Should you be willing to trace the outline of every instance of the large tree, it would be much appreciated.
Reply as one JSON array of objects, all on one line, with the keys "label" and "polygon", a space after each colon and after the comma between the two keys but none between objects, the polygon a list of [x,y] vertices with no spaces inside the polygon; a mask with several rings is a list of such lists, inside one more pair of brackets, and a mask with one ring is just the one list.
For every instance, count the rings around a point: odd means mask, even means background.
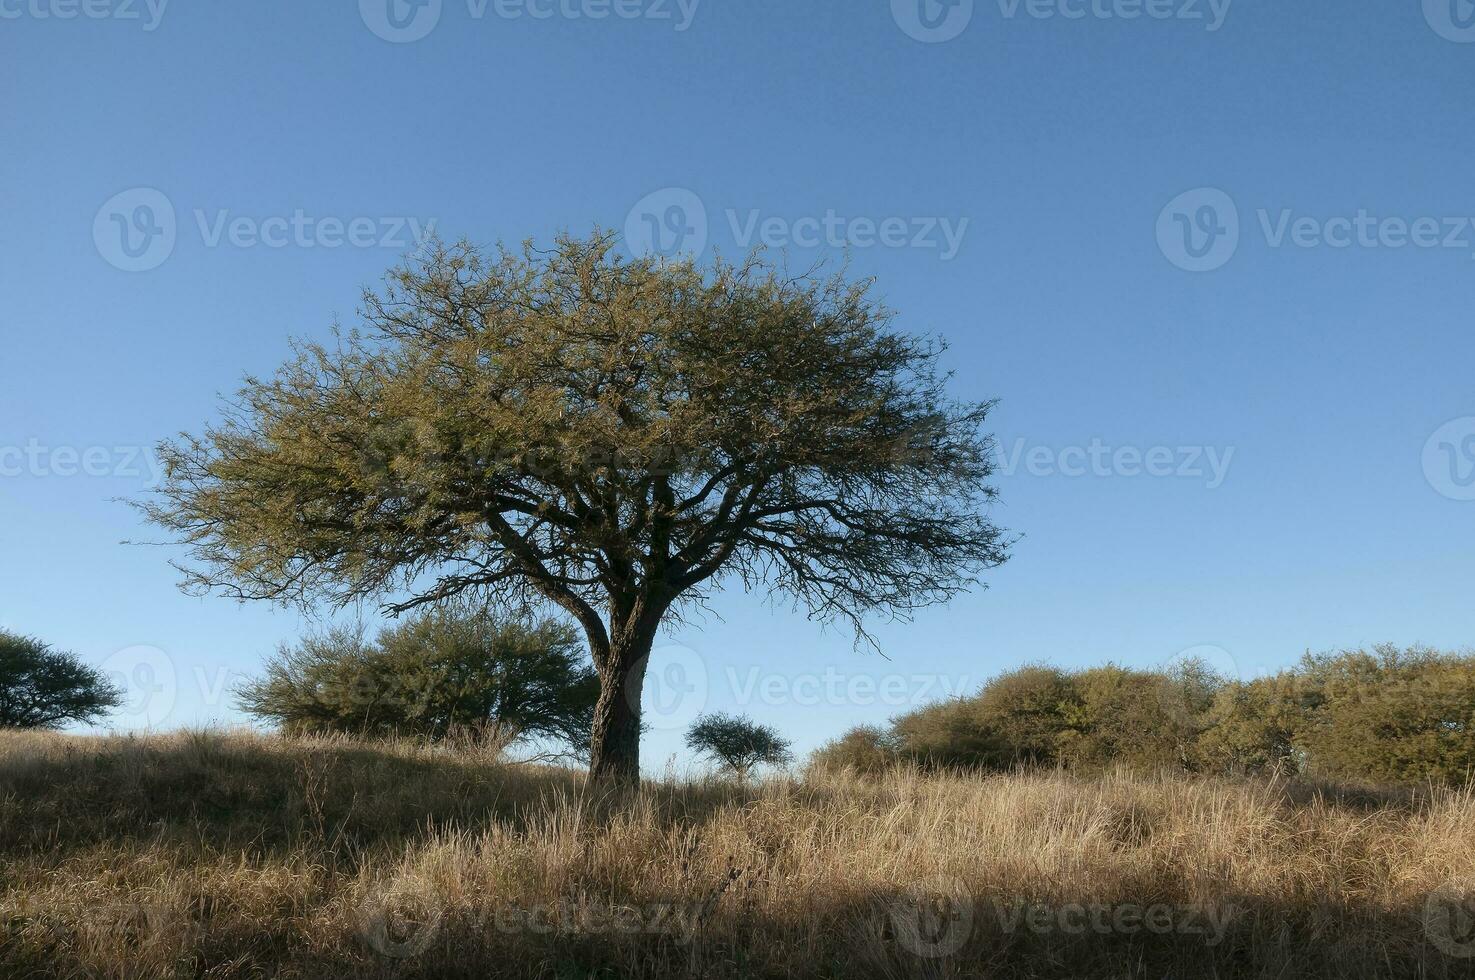
[{"label": "large tree", "polygon": [[146,512],[188,545],[185,588],[284,602],[382,600],[393,614],[470,591],[500,603],[555,603],[582,625],[602,685],[592,737],[591,776],[628,782],[639,779],[640,692],[657,627],[728,580],[788,596],[820,621],[844,621],[864,637],[867,614],[899,615],[951,597],[1007,558],[1002,532],[987,519],[993,442],[980,431],[991,404],[957,402],[947,394],[938,343],[899,332],[867,283],[811,274],[792,275],[757,256],[739,265],[621,257],[607,235],[561,239],[550,249],[483,253],[468,244],[434,244],[364,296],[363,326],[327,345],[304,343],[272,379],[249,378],[218,424],[161,446],[167,477]]}]

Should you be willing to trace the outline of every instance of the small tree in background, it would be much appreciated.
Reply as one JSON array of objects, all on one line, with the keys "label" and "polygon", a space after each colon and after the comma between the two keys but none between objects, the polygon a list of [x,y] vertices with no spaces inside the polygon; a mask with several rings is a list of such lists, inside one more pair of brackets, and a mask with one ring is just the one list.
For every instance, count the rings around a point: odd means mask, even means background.
[{"label": "small tree in background", "polygon": [[499,619],[485,609],[460,604],[427,608],[368,642],[362,628],[340,628],[306,639],[296,647],[285,647],[266,665],[266,676],[243,687],[238,696],[245,711],[298,733],[347,732],[370,735],[412,735],[437,740],[465,731],[496,747],[533,739],[565,746],[578,756],[586,755],[598,682],[572,626],[548,620],[535,623]]},{"label": "small tree in background", "polygon": [[27,728],[56,728],[68,722],[92,723],[123,701],[122,691],[108,681],[100,671],[84,663],[73,653],[56,650],[38,639],[0,630],[0,727]]},{"label": "small tree in background", "polygon": [[787,764],[792,758],[789,741],[783,738],[772,728],[758,724],[744,717],[716,713],[698,717],[689,729],[686,738],[686,747],[712,758],[745,782],[754,766],[765,764],[777,766]]}]

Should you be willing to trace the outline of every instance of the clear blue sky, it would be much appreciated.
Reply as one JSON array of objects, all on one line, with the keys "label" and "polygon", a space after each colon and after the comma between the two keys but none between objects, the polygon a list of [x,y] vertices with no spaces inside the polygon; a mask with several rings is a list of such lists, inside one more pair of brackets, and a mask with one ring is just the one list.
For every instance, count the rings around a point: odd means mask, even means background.
[{"label": "clear blue sky", "polygon": [[[0,0],[0,332],[0,626],[37,634],[166,693],[133,713],[163,727],[240,719],[218,688],[305,627],[299,614],[179,594],[167,549],[119,543],[153,536],[117,498],[138,495],[149,480],[133,449],[212,418],[218,394],[283,360],[290,336],[322,337],[405,247],[409,218],[483,242],[547,237],[560,229],[678,227],[708,234],[685,242],[734,254],[757,235],[806,260],[844,246],[911,329],[945,334],[959,396],[1002,399],[993,423],[1007,464],[997,520],[1025,536],[989,588],[878,633],[886,661],[757,596],[724,595],[706,626],[673,636],[707,672],[707,708],[737,708],[791,732],[800,747],[1022,662],[1158,664],[1200,644],[1245,676],[1287,665],[1303,651],[1386,641],[1463,647],[1475,639],[1475,389],[1475,202],[1470,183],[1475,37],[1466,0],[1324,0],[1318,3],[1096,0],[966,2],[759,0],[561,0],[557,3],[262,2],[234,4]],[[658,768],[679,741],[662,728],[646,739],[646,765]],[[1160,451],[1151,476],[1121,448]],[[886,695],[846,685],[900,674]],[[339,242],[355,218],[370,245]]]}]

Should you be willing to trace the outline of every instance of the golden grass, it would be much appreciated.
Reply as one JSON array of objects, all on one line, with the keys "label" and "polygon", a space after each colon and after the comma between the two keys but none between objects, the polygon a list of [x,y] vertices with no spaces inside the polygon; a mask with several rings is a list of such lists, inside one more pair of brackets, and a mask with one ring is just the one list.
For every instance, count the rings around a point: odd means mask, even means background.
[{"label": "golden grass", "polygon": [[772,781],[746,789],[720,783],[656,783],[621,799],[585,794],[578,774],[413,746],[191,732],[137,739],[0,733],[0,977],[245,977],[672,977],[1461,977],[1475,975],[1474,947],[1456,883],[1475,880],[1475,796],[1468,792],[1336,792],[1299,785],[1117,776],[1088,780],[1053,774],[941,779],[902,774],[870,783],[835,777]]}]

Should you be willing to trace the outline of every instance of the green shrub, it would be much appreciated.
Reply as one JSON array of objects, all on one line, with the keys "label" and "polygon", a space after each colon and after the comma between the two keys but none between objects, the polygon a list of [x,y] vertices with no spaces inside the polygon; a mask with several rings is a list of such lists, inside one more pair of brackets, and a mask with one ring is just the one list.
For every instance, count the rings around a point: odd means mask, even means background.
[{"label": "green shrub", "polygon": [[893,731],[902,757],[926,768],[978,768],[1001,770],[1027,765],[1054,765],[1073,734],[1071,728],[1080,701],[1071,676],[1051,667],[1028,666],[993,679],[975,696],[958,698],[920,708],[893,720]]},{"label": "green shrub", "polygon": [[882,773],[895,766],[900,759],[898,741],[893,734],[877,726],[860,726],[851,729],[813,752],[810,758],[810,768],[817,772],[830,773],[852,772],[859,775],[872,776]]},{"label": "green shrub", "polygon": [[1419,646],[1405,650],[1386,645],[1367,651],[1305,656],[1299,671],[1307,710],[1295,738],[1309,773],[1329,778],[1393,782],[1433,781],[1456,783],[1466,781],[1475,770],[1475,656],[1440,653]]},{"label": "green shrub", "polygon": [[1475,655],[1381,646],[1371,650],[1306,656],[1295,670],[1240,683],[1218,676],[1202,662],[1188,661],[1167,670],[1140,670],[1111,665],[1069,673],[1045,666],[1030,666],[992,679],[977,694],[925,706],[893,719],[890,730],[858,729],[816,753],[815,764],[838,768],[885,768],[887,755],[929,768],[1003,770],[1021,766],[1059,765],[1083,773],[1119,767],[1140,771],[1169,770],[1237,775],[1279,771],[1335,779],[1393,783],[1425,782],[1463,783],[1475,772]]},{"label": "green shrub", "polygon": [[1250,775],[1276,771],[1291,773],[1301,771],[1304,752],[1297,744],[1297,734],[1304,726],[1307,709],[1305,701],[1306,684],[1292,672],[1285,672],[1276,676],[1227,685],[1219,691],[1208,714],[1206,729],[1198,739],[1198,756],[1203,770],[1230,775]]},{"label": "green shrub", "polygon": [[1167,671],[1144,671],[1109,665],[1074,673],[1072,680],[1078,696],[1078,709],[1062,759],[1078,770],[1098,770],[1119,766],[1141,771],[1164,770],[1193,770],[1199,768],[1198,741],[1210,723],[1209,719],[1214,700],[1227,682],[1198,662],[1192,660]]},{"label": "green shrub", "polygon": [[296,733],[347,732],[371,736],[408,735],[438,740],[463,732],[500,747],[521,740],[542,740],[581,754],[587,750],[593,706],[598,694],[598,680],[586,661],[575,630],[555,621],[502,620],[483,609],[463,605],[428,609],[368,640],[362,627],[337,629],[306,638],[296,647],[284,647],[266,665],[264,677],[244,686],[238,694],[244,711]]}]

